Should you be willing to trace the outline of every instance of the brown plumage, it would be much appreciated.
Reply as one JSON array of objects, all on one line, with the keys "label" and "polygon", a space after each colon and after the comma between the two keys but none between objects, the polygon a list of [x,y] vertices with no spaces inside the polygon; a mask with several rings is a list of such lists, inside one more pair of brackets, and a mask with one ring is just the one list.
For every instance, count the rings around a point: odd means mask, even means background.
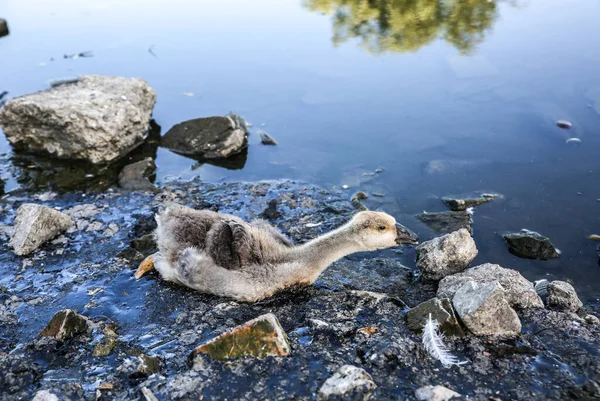
[{"label": "brown plumage", "polygon": [[[181,206],[171,206],[156,217],[158,226],[155,233],[159,250],[151,259],[155,268],[165,280],[175,282],[203,292],[250,302],[261,300],[280,290],[298,284],[311,284],[335,260],[352,253],[386,248],[405,243],[417,243],[416,235],[396,222],[394,218],[384,213],[367,211],[358,213],[349,223],[331,232],[300,246],[294,246],[291,241],[262,219],[247,223],[236,216],[204,210],[200,211]],[[147,260],[135,275],[139,278],[150,266]]]}]

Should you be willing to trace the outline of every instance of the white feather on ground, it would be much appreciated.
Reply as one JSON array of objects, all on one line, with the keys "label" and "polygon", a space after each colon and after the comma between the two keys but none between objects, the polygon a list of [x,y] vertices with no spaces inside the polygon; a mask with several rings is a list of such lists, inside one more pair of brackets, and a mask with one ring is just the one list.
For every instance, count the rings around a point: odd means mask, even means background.
[{"label": "white feather on ground", "polygon": [[451,354],[448,348],[443,342],[444,338],[443,334],[439,332],[439,325],[437,320],[432,320],[430,313],[429,317],[423,329],[422,341],[426,351],[434,358],[440,361],[444,367],[449,367],[453,365],[461,365],[467,363],[467,361],[459,361],[457,357]]}]

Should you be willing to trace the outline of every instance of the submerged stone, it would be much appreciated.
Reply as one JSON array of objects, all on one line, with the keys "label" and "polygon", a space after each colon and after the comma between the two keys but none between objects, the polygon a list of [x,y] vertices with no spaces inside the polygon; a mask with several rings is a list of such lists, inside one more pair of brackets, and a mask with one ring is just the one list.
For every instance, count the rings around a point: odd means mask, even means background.
[{"label": "submerged stone", "polygon": [[462,395],[445,387],[440,385],[433,386],[429,385],[420,388],[415,391],[415,397],[420,401],[446,401],[451,399],[455,397],[460,397]]},{"label": "submerged stone", "polygon": [[111,328],[107,327],[104,330],[104,335],[100,342],[94,346],[93,355],[97,357],[102,357],[110,355],[115,347],[119,344],[117,340],[118,336]]},{"label": "submerged stone", "polygon": [[158,190],[151,181],[155,178],[156,164],[152,158],[147,158],[138,162],[125,166],[121,171],[118,178],[119,186],[124,189],[136,191],[137,190],[143,191],[158,192]]},{"label": "submerged stone", "polygon": [[42,337],[54,337],[56,340],[63,341],[88,332],[90,328],[88,319],[72,310],[66,309],[56,313],[46,327],[38,335]]},{"label": "submerged stone", "polygon": [[437,212],[431,213],[427,212],[419,214],[416,217],[433,230],[438,233],[447,234],[465,228],[470,234],[472,231],[472,219],[470,214],[465,211],[447,211],[445,212]]},{"label": "submerged stone", "polygon": [[377,387],[372,378],[364,369],[349,365],[343,365],[330,377],[324,383],[319,390],[317,400],[321,401],[326,400],[342,400],[365,401],[370,398],[372,393]]},{"label": "submerged stone", "polygon": [[409,310],[406,314],[406,318],[407,326],[413,331],[417,333],[421,333],[430,315],[432,319],[437,321],[442,332],[447,335],[452,335],[463,336],[464,332],[457,319],[451,303],[449,299],[433,298],[420,304]]},{"label": "submerged stone", "polygon": [[534,259],[542,259],[542,260],[558,258],[560,254],[548,238],[536,232],[524,229],[521,232],[505,234],[504,238],[509,246],[509,250],[514,254],[520,257]]},{"label": "submerged stone", "polygon": [[506,298],[510,305],[519,309],[532,308],[543,308],[543,302],[536,293],[533,285],[516,270],[504,268],[495,264],[486,263],[475,267],[470,268],[462,272],[446,277],[440,281],[437,292],[437,298],[447,298],[452,299],[456,291],[464,284],[469,281],[474,281],[478,284],[486,284],[497,280],[506,292]]},{"label": "submerged stone", "polygon": [[500,197],[500,194],[492,193],[483,193],[479,195],[474,195],[462,197],[455,197],[451,196],[443,197],[442,199],[448,206],[452,211],[464,211],[471,207],[477,206],[491,201]]},{"label": "submerged stone", "polygon": [[460,287],[456,292],[452,300],[453,305],[458,315],[467,328],[476,335],[488,335],[515,336],[519,334],[521,330],[521,323],[516,313],[510,306],[506,300],[504,290],[500,284],[496,281],[485,284],[478,284],[471,280]]},{"label": "submerged stone", "polygon": [[259,358],[264,358],[268,356],[287,356],[290,352],[290,347],[287,336],[275,315],[267,313],[234,328],[226,332],[198,347],[194,350],[192,355],[200,353],[206,354],[215,359],[222,360],[236,358],[244,356],[253,356]]},{"label": "submerged stone", "polygon": [[124,155],[142,143],[147,135],[156,94],[146,82],[140,79],[132,78],[95,76],[91,75],[81,77],[72,83],[59,85],[47,90],[8,100],[0,112],[0,123],[9,142],[17,149],[46,153],[59,158],[86,160],[96,164],[110,162]]},{"label": "submerged stone", "polygon": [[17,211],[12,234],[9,245],[14,249],[15,254],[20,255],[25,255],[30,254],[46,242],[54,238],[66,230],[73,225],[73,220],[66,214],[46,206],[33,204],[23,204]]},{"label": "submerged stone", "polygon": [[219,158],[225,158],[241,152],[247,145],[247,132],[245,128],[229,116],[221,117],[209,117],[190,120],[180,123],[171,128],[163,137],[161,141],[161,146],[181,154],[195,156],[208,159]]},{"label": "submerged stone", "polygon": [[461,229],[454,232],[425,242],[419,245],[416,249],[416,261],[417,267],[421,270],[423,278],[427,280],[439,280],[449,275],[460,272],[468,267],[478,253],[474,240],[466,229]]},{"label": "submerged stone", "polygon": [[262,145],[269,145],[273,146],[277,145],[277,141],[271,136],[266,132],[261,130],[258,133],[260,137]]}]

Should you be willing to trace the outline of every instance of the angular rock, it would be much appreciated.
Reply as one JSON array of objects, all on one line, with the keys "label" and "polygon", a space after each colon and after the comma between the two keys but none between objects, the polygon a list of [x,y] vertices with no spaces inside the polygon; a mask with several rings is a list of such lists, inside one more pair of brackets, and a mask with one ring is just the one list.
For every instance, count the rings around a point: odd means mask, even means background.
[{"label": "angular rock", "polygon": [[478,252],[474,241],[469,233],[466,229],[461,229],[452,233],[424,242],[416,248],[417,266],[422,272],[423,279],[432,280],[439,280],[447,276],[464,270],[472,261],[477,256]]},{"label": "angular rock", "polygon": [[343,365],[330,377],[326,380],[319,390],[317,400],[342,400],[365,401],[369,399],[372,393],[377,387],[372,378],[364,369],[349,365]]},{"label": "angular rock", "polygon": [[90,330],[89,321],[87,318],[69,309],[65,309],[56,313],[46,327],[38,335],[42,337],[54,337],[56,340],[63,341],[88,332]]},{"label": "angular rock", "polygon": [[450,300],[446,299],[433,298],[416,306],[408,311],[405,316],[407,325],[411,330],[417,333],[421,333],[423,328],[429,317],[429,315],[440,324],[440,329],[447,335],[452,335],[463,336],[464,332],[457,319]]},{"label": "angular rock", "polygon": [[504,268],[496,264],[491,264],[487,263],[466,270],[462,272],[446,277],[440,281],[437,292],[437,297],[452,299],[455,293],[462,285],[471,280],[479,284],[485,284],[498,281],[506,293],[506,299],[511,306],[519,309],[532,308],[543,308],[543,302],[536,293],[532,284],[516,270]]},{"label": "angular rock", "polygon": [[429,385],[420,388],[415,391],[415,397],[420,401],[446,401],[451,399],[455,397],[460,397],[460,394],[445,387],[439,385],[433,386]]},{"label": "angular rock", "polygon": [[262,131],[258,131],[259,137],[260,135],[261,143],[264,145],[269,145],[274,146],[278,144],[276,140],[266,132],[261,130]]},{"label": "angular rock", "polygon": [[117,371],[133,379],[137,379],[146,378],[153,374],[161,372],[162,362],[160,357],[156,356],[150,356],[142,353],[133,358],[127,358],[117,369]]},{"label": "angular rock", "polygon": [[534,259],[540,259],[544,260],[549,259],[558,258],[560,254],[548,238],[536,232],[524,229],[521,232],[505,234],[503,237],[509,246],[509,250],[514,254],[520,257]]},{"label": "angular rock", "polygon": [[30,254],[46,242],[54,238],[71,227],[74,223],[70,216],[66,214],[46,206],[31,204],[24,204],[18,208],[14,223],[13,232],[9,244],[14,250],[15,254],[20,256]]},{"label": "angular rock", "polygon": [[500,194],[492,193],[481,193],[481,194],[462,197],[456,197],[450,196],[441,198],[452,211],[464,211],[471,207],[477,206],[491,201],[500,197]]},{"label": "angular rock", "polygon": [[599,325],[600,323],[600,319],[596,316],[591,314],[587,314],[584,318],[585,322],[591,325]]},{"label": "angular rock", "polygon": [[118,178],[120,188],[135,191],[148,191],[156,193],[158,190],[151,180],[155,179],[156,164],[152,158],[147,158],[138,162],[125,166],[121,171]]},{"label": "angular rock", "polygon": [[9,100],[0,111],[0,123],[8,140],[15,148],[35,152],[46,153],[59,158],[86,160],[94,164],[109,162],[122,156],[142,143],[148,132],[152,110],[156,99],[155,93],[145,81],[135,78],[91,76],[82,76],[74,83],[62,84],[47,90]]},{"label": "angular rock", "polygon": [[204,353],[215,359],[222,360],[236,358],[247,355],[262,358],[269,356],[287,356],[290,352],[290,347],[287,336],[275,315],[267,313],[234,328],[203,344],[195,349],[192,354]]},{"label": "angular rock", "polygon": [[104,335],[100,342],[94,346],[93,355],[97,357],[102,357],[110,355],[115,347],[119,344],[117,340],[118,336],[112,328],[107,326],[103,331]]},{"label": "angular rock", "polygon": [[214,117],[200,118],[186,121],[178,124],[171,128],[163,137],[160,145],[177,153],[208,159],[219,158],[225,158],[241,152],[247,145],[247,132],[245,128],[233,118],[229,116],[223,117]]},{"label": "angular rock", "polygon": [[0,37],[2,37],[8,35],[9,33],[8,25],[6,20],[2,19],[0,19]]},{"label": "angular rock", "polygon": [[510,306],[505,298],[505,292],[501,285],[496,281],[485,284],[478,284],[474,281],[470,280],[459,288],[454,295],[452,302],[455,309],[458,315],[467,328],[476,335],[488,335],[515,336],[519,334],[521,330],[521,323],[516,313]]},{"label": "angular rock", "polygon": [[59,398],[54,394],[47,390],[41,390],[37,392],[33,398],[32,401],[59,401]]},{"label": "angular rock", "polygon": [[465,211],[447,211],[445,212],[426,213],[418,214],[416,217],[433,230],[438,233],[447,234],[465,228],[470,234],[472,231],[472,219],[470,214]]},{"label": "angular rock", "polygon": [[548,292],[548,305],[564,311],[577,312],[583,305],[583,304],[578,297],[576,292],[572,285],[563,281],[553,281],[548,284],[547,290]]}]

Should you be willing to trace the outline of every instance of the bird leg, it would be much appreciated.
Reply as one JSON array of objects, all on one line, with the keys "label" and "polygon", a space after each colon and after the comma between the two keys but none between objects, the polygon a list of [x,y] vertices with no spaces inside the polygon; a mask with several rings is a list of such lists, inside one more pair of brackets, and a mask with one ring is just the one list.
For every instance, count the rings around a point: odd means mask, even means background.
[{"label": "bird leg", "polygon": [[149,271],[154,269],[154,265],[153,256],[155,255],[150,255],[143,260],[139,266],[135,274],[135,279],[140,279],[143,275]]}]

